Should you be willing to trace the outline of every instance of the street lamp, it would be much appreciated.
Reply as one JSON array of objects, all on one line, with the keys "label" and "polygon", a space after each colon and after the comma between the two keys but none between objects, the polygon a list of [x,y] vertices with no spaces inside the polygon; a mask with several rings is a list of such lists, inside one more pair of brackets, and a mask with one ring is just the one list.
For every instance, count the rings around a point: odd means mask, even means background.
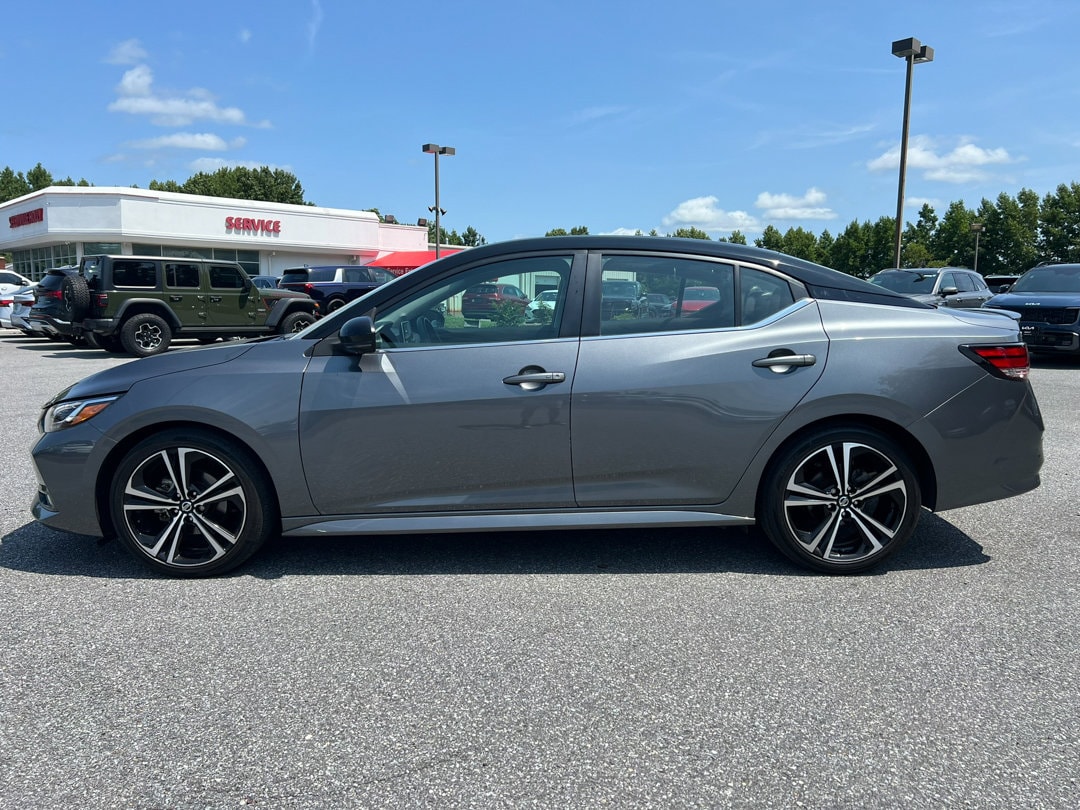
[{"label": "street lamp", "polygon": [[892,55],[905,59],[907,64],[905,97],[901,143],[895,241],[895,266],[898,270],[901,265],[901,253],[903,218],[903,210],[909,127],[910,105],[913,69],[914,64],[933,61],[934,49],[922,44],[915,37],[892,42]]},{"label": "street lamp", "polygon": [[439,155],[451,156],[456,154],[456,148],[447,146],[442,146],[432,143],[422,145],[422,152],[434,155],[435,185],[435,205],[428,209],[435,214],[435,256],[437,260],[440,254],[441,231],[440,216],[446,212],[440,206],[439,167]]},{"label": "street lamp", "polygon": [[975,256],[973,270],[978,273],[979,243],[980,234],[985,230],[985,224],[975,219],[969,226],[971,232],[975,233]]}]

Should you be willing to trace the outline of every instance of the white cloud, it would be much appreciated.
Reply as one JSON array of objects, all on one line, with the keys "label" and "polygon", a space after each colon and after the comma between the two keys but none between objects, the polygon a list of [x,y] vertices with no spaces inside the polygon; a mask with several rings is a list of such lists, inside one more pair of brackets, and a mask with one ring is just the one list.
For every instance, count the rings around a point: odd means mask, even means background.
[{"label": "white cloud", "polygon": [[239,148],[246,144],[246,138],[237,138],[228,143],[218,135],[210,133],[174,133],[174,134],[130,143],[132,147],[143,149],[178,148],[183,149],[195,149],[207,151],[224,151],[231,148]]},{"label": "white cloud", "polygon": [[252,36],[252,32],[248,29],[242,29],[239,33],[238,38],[242,44],[246,44],[251,41]]},{"label": "white cloud", "polygon": [[[909,170],[921,170],[924,178],[943,182],[960,183],[987,180],[990,175],[984,167],[1013,163],[1014,161],[1005,148],[985,149],[965,139],[947,153],[939,154],[937,142],[927,136],[917,136],[909,142],[907,165]],[[869,162],[867,166],[870,171],[898,171],[900,146],[898,145]]]},{"label": "white cloud", "polygon": [[138,39],[130,39],[116,45],[105,58],[106,63],[119,65],[134,64],[146,59],[148,55],[141,45]]},{"label": "white cloud", "polygon": [[683,228],[695,227],[707,231],[758,230],[760,227],[757,220],[751,215],[743,211],[725,211],[717,206],[718,198],[714,196],[704,196],[682,202],[670,213],[662,219],[664,227]]},{"label": "white cloud", "polygon": [[317,37],[323,21],[323,13],[320,0],[312,0],[312,17],[307,26],[308,34],[308,44],[310,49],[314,50]]},{"label": "white cloud", "polygon": [[[235,125],[247,124],[244,112],[237,107],[220,107],[211,93],[203,88],[194,88],[185,94],[169,97],[156,94],[153,90],[153,73],[147,65],[139,65],[125,72],[117,89],[120,98],[108,105],[108,111],[150,116],[152,124],[160,126],[187,126],[197,120],[206,120]],[[262,122],[257,126],[269,126],[268,122]]]},{"label": "white cloud", "polygon": [[754,206],[763,210],[767,219],[787,220],[795,219],[814,220],[824,220],[836,218],[836,213],[824,205],[827,198],[825,193],[812,186],[803,196],[797,197],[787,194],[774,194],[767,192],[760,192]]}]

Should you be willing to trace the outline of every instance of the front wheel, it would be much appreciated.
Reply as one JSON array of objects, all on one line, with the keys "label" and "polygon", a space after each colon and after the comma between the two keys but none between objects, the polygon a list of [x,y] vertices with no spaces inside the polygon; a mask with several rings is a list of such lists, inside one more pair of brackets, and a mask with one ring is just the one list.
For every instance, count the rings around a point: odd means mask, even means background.
[{"label": "front wheel", "polygon": [[921,490],[910,459],[890,438],[871,430],[856,427],[822,429],[786,448],[770,466],[758,496],[758,523],[772,542],[790,559],[813,570],[836,574],[863,572],[899,549],[912,535],[921,509]]},{"label": "front wheel", "polygon": [[128,452],[116,470],[111,484],[110,501],[112,522],[121,541],[134,556],[151,567],[175,576],[207,576],[222,573],[248,560],[275,530],[276,512],[271,489],[264,474],[245,449],[230,440],[196,429],[171,429],[141,442]]}]

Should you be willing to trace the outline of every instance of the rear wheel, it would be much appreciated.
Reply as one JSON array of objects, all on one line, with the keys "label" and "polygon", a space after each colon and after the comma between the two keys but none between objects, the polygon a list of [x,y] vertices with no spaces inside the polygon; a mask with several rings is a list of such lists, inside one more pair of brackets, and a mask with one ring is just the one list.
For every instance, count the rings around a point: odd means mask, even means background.
[{"label": "rear wheel", "polygon": [[123,347],[128,353],[141,357],[149,356],[166,351],[171,342],[172,336],[171,328],[164,319],[153,313],[141,313],[131,317],[125,321],[120,331],[120,339]]},{"label": "rear wheel", "polygon": [[341,308],[346,303],[344,299],[338,298],[334,298],[327,302],[325,309],[327,314],[331,313]]},{"label": "rear wheel", "polygon": [[914,468],[906,453],[888,437],[871,430],[854,427],[821,429],[786,449],[771,465],[759,494],[758,522],[771,541],[789,558],[808,568],[833,574],[854,573],[873,567],[902,546],[912,535],[921,509],[921,494]]},{"label": "rear wheel", "polygon": [[129,451],[117,468],[111,484],[110,499],[112,522],[122,542],[134,556],[155,569],[177,576],[205,576],[222,573],[246,561],[276,529],[276,511],[271,489],[263,472],[246,449],[226,438],[197,429],[176,428],[145,440]]},{"label": "rear wheel", "polygon": [[302,311],[298,311],[289,314],[283,318],[279,325],[278,330],[281,334],[287,334],[301,331],[315,322],[315,317],[310,313]]}]

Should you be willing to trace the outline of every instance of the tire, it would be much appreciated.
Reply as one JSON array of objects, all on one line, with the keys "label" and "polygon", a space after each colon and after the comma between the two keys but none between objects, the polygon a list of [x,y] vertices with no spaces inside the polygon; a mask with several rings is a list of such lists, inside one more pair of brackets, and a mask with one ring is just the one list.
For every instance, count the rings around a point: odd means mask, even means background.
[{"label": "tire", "polygon": [[64,277],[61,290],[60,314],[62,319],[71,322],[82,321],[89,312],[90,304],[90,292],[85,278],[75,273]]},{"label": "tire", "polygon": [[888,437],[866,428],[824,428],[783,449],[768,469],[759,493],[757,521],[768,538],[790,559],[809,569],[832,574],[857,573],[876,565],[903,546],[913,533],[921,511],[921,492],[914,468],[907,454]]},{"label": "tire", "polygon": [[120,330],[120,341],[125,351],[138,357],[144,357],[162,353],[168,349],[172,338],[172,330],[168,323],[161,317],[153,313],[141,313],[128,318],[123,324]]},{"label": "tire", "polygon": [[346,303],[344,299],[338,298],[334,298],[327,302],[326,307],[326,314],[332,313],[341,308]]},{"label": "tire", "polygon": [[223,573],[247,561],[278,528],[276,505],[264,473],[246,449],[229,439],[195,428],[173,428],[145,440],[130,450],[117,467],[110,486],[110,515],[117,535],[130,553],[152,568],[179,577],[200,577]]},{"label": "tire", "polygon": [[313,314],[302,311],[298,311],[286,315],[281,321],[278,327],[279,334],[288,334],[301,331],[315,322],[315,318]]}]

